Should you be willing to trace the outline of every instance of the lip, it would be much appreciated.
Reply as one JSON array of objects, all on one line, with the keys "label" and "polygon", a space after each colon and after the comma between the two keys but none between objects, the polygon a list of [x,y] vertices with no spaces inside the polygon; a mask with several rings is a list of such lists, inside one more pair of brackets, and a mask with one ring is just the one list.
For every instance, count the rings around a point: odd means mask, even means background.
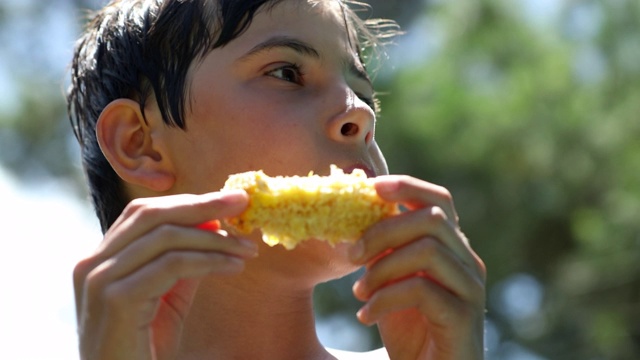
[{"label": "lip", "polygon": [[351,174],[354,170],[359,169],[364,171],[364,172],[368,178],[372,178],[377,176],[375,172],[369,167],[363,164],[356,164],[343,168],[343,171],[347,174]]}]

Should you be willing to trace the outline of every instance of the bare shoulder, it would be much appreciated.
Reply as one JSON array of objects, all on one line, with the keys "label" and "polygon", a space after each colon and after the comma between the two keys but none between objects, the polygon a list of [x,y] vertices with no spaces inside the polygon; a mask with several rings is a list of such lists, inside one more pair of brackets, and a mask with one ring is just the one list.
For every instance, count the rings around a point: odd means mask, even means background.
[{"label": "bare shoulder", "polygon": [[350,351],[327,348],[328,352],[339,360],[389,360],[389,357],[385,349],[383,348],[366,352],[352,352]]}]

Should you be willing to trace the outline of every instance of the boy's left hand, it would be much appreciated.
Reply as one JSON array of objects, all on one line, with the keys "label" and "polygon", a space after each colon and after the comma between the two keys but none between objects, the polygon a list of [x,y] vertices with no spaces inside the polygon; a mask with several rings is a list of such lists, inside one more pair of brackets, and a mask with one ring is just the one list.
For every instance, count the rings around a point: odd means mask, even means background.
[{"label": "boy's left hand", "polygon": [[350,250],[353,262],[366,266],[366,272],[355,284],[353,290],[356,297],[366,303],[358,313],[359,320],[366,324],[378,324],[382,339],[391,359],[483,359],[483,345],[486,269],[482,261],[471,248],[466,238],[459,228],[457,216],[450,193],[444,188],[407,176],[383,176],[376,179],[376,189],[383,199],[401,204],[409,210],[372,226]]}]

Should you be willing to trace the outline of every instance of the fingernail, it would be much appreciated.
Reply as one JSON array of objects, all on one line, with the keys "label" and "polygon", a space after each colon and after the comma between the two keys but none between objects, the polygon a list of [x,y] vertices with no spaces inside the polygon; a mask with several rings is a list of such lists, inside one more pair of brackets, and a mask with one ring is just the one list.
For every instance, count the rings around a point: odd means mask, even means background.
[{"label": "fingernail", "polygon": [[369,314],[369,309],[368,305],[366,305],[361,308],[358,311],[356,315],[359,321],[365,324],[369,324],[368,318]]},{"label": "fingernail", "polygon": [[361,300],[367,300],[367,299],[364,292],[364,286],[362,282],[362,280],[357,280],[352,287],[352,291],[355,297]]},{"label": "fingernail", "polygon": [[257,252],[258,248],[257,244],[253,241],[249,239],[243,238],[239,238],[238,240],[242,246],[243,246],[256,252]]},{"label": "fingernail", "polygon": [[219,274],[222,273],[226,273],[233,274],[243,270],[246,262],[242,259],[234,256],[227,256],[224,265],[216,267],[215,273]]},{"label": "fingernail", "polygon": [[223,201],[229,204],[241,203],[247,201],[247,193],[243,190],[226,190],[220,193]]},{"label": "fingernail", "polygon": [[364,253],[364,245],[362,241],[357,241],[349,250],[349,256],[352,261],[358,261],[363,257]]}]

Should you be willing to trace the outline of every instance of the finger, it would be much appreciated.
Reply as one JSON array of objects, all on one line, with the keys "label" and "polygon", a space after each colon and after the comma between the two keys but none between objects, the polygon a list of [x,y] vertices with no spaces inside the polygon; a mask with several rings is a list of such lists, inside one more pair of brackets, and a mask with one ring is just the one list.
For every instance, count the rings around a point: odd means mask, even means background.
[{"label": "finger", "polygon": [[144,314],[147,318],[139,319],[141,306],[147,304],[150,300],[158,299],[168,291],[181,279],[201,277],[210,274],[236,274],[242,271],[244,267],[244,260],[233,256],[228,256],[218,253],[211,253],[187,251],[178,251],[165,254],[152,262],[146,264],[133,273],[119,280],[107,283],[103,281],[105,277],[100,265],[94,269],[87,278],[86,295],[90,314],[95,314],[104,311],[114,315],[114,321],[136,321],[139,326],[153,320],[154,313]]},{"label": "finger", "polygon": [[117,254],[113,256],[111,260],[107,262],[109,270],[107,270],[113,280],[123,277],[156,258],[173,251],[192,251],[215,252],[230,256],[234,256],[247,259],[257,256],[258,246],[252,240],[225,235],[217,232],[203,231],[196,228],[187,228],[174,225],[162,225],[149,232]]},{"label": "finger", "polygon": [[379,196],[386,201],[402,203],[411,210],[427,207],[436,206],[444,210],[447,218],[457,226],[458,222],[458,216],[455,210],[452,196],[446,188],[405,175],[390,175],[375,178],[375,186]]},{"label": "finger", "polygon": [[368,300],[375,292],[384,287],[411,277],[420,276],[428,279],[463,299],[472,299],[478,296],[483,296],[484,288],[482,278],[466,266],[447,248],[436,239],[429,237],[425,237],[396,250],[390,255],[384,257],[367,269],[365,273],[354,285],[353,291],[355,296],[362,301]]},{"label": "finger", "polygon": [[413,277],[378,290],[358,312],[357,317],[362,323],[370,325],[378,321],[386,315],[412,308],[416,309],[434,325],[449,326],[458,322],[470,310],[465,310],[465,303],[460,299],[445,289],[426,279],[419,277]]},{"label": "finger", "polygon": [[[178,195],[159,198],[143,199],[134,200],[126,207],[122,214],[114,223],[106,234],[104,240],[95,254],[79,262],[75,267],[73,273],[74,286],[76,301],[76,310],[80,312],[86,277],[94,268],[111,257],[136,239],[160,224],[167,223],[190,226],[200,226],[212,220],[236,215],[244,210],[248,202],[247,194],[242,191],[230,191],[196,195]],[[207,230],[215,230],[216,226],[210,222]]]},{"label": "finger", "polygon": [[78,262],[75,266],[73,272],[73,279],[75,300],[76,310],[76,319],[79,321],[81,317],[82,306],[83,306],[84,287],[88,274],[96,267],[95,262],[93,257],[89,257]]},{"label": "finger", "polygon": [[107,287],[106,291],[110,299],[118,299],[145,300],[160,297],[169,291],[180,279],[195,278],[210,274],[223,275],[236,274],[242,271],[245,263],[243,259],[218,253],[208,253],[188,251],[167,253],[154,261],[145,265],[129,276],[118,281]]},{"label": "finger", "polygon": [[448,248],[466,264],[476,271],[481,272],[477,264],[476,257],[472,250],[464,240],[464,235],[448,221],[446,215],[440,207],[426,207],[421,209],[403,213],[397,216],[386,219],[374,225],[364,233],[362,237],[350,250],[351,260],[357,264],[365,264],[376,260],[382,254],[389,249],[396,249],[425,236],[437,238],[444,245]]},{"label": "finger", "polygon": [[126,208],[107,233],[103,242],[98,250],[101,259],[109,258],[133,241],[161,224],[169,224],[189,226],[197,226],[208,221],[238,215],[246,208],[248,201],[247,193],[241,191],[231,191],[227,192],[218,192],[201,195],[184,194],[148,199],[138,199],[131,202]]}]

